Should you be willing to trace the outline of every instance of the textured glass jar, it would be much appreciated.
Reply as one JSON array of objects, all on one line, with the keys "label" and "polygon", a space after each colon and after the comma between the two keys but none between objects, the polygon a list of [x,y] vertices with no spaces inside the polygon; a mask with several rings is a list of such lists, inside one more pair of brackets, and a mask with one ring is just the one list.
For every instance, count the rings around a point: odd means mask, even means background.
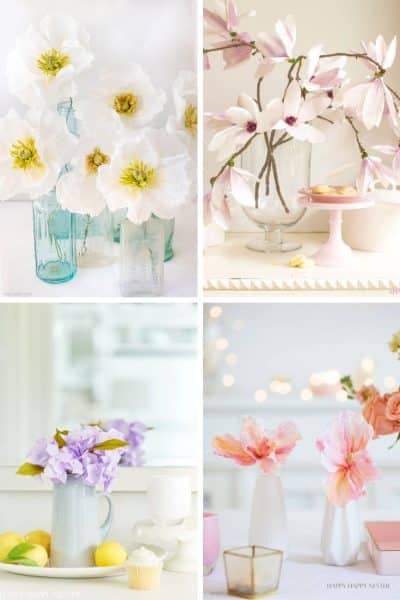
[{"label": "textured glass jar", "polygon": [[[298,223],[307,210],[299,205],[299,190],[308,187],[310,183],[311,157],[311,144],[304,142],[300,142],[292,139],[277,146],[273,153],[273,161],[268,165],[266,161],[266,147],[264,138],[261,134],[254,141],[249,148],[242,156],[241,167],[260,178],[260,183],[254,183],[254,206],[242,208],[249,219],[265,232],[265,238],[250,241],[247,245],[249,249],[265,252],[285,252],[300,249],[301,245],[294,242],[287,242],[283,240],[283,232]],[[275,136],[275,144],[280,140],[279,136]]]},{"label": "textured glass jar", "polygon": [[130,297],[141,296],[154,296],[161,295],[163,290],[164,270],[164,228],[159,219],[151,218],[146,222],[140,225],[136,225],[127,219],[121,223],[120,258],[120,288],[122,296]]},{"label": "textured glass jar", "polygon": [[283,554],[281,551],[260,546],[247,546],[225,551],[224,556],[225,573],[227,582],[228,594],[233,596],[250,599],[262,597],[277,590],[279,585]]},{"label": "textured glass jar", "polygon": [[113,229],[112,216],[107,206],[100,214],[94,217],[87,215],[75,214],[76,222],[77,256],[79,267],[100,267],[109,265],[114,261],[113,246]]},{"label": "textured glass jar", "polygon": [[[164,228],[165,244],[165,250],[164,261],[167,262],[173,258],[174,254],[173,241],[174,243],[175,220],[174,218],[170,219],[162,219],[154,215],[152,216],[158,220],[162,223]],[[116,243],[120,243],[120,232],[121,224],[126,218],[127,213],[127,209],[121,209],[113,213],[113,238]]]},{"label": "textured glass jar", "polygon": [[33,226],[36,274],[42,280],[48,283],[63,283],[73,278],[77,269],[75,229],[75,216],[68,211],[62,209],[57,201],[55,188],[49,194],[41,196],[33,201]]}]

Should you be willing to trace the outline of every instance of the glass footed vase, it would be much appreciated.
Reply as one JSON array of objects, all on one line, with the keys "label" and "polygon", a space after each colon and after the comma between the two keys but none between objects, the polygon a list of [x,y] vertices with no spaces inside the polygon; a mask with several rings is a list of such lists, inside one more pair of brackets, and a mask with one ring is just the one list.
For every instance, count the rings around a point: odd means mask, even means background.
[{"label": "glass footed vase", "polygon": [[114,261],[113,246],[113,239],[112,216],[107,206],[100,214],[93,217],[89,215],[76,214],[77,259],[79,267],[101,267],[109,265]]},{"label": "glass footed vase", "polygon": [[[276,147],[273,154],[274,160],[264,171],[258,184],[254,183],[254,206],[243,207],[246,216],[265,233],[264,239],[251,240],[247,245],[249,249],[261,252],[288,252],[300,249],[301,244],[284,240],[284,232],[298,223],[307,210],[299,205],[299,190],[310,186],[311,152],[311,145],[306,142],[301,142],[292,139]],[[261,135],[256,138],[247,151],[242,156],[242,168],[259,176],[266,159],[266,149],[264,137]],[[276,143],[283,134],[276,132],[274,139]],[[258,187],[258,200],[256,200],[256,191]]]}]

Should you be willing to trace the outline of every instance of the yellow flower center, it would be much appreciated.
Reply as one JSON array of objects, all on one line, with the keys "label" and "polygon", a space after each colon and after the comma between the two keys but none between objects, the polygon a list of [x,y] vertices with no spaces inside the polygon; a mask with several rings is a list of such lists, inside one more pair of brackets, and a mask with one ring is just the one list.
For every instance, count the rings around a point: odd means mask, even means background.
[{"label": "yellow flower center", "polygon": [[348,457],[347,458],[347,462],[350,463],[354,460],[354,453],[349,453]]},{"label": "yellow flower center", "polygon": [[17,169],[27,170],[32,169],[42,169],[44,166],[37,151],[34,138],[29,137],[24,140],[18,140],[11,146],[10,154],[13,159],[13,167]]},{"label": "yellow flower center", "polygon": [[184,125],[186,129],[190,132],[192,136],[195,136],[197,132],[197,127],[198,119],[197,108],[194,104],[189,104],[185,110],[184,115]]},{"label": "yellow flower center", "polygon": [[67,54],[63,54],[56,49],[53,48],[41,54],[37,61],[37,65],[39,69],[47,75],[51,77],[55,77],[62,69],[70,63],[70,58]]},{"label": "yellow flower center", "polygon": [[121,172],[120,183],[129,187],[134,191],[146,189],[154,183],[156,173],[155,169],[149,166],[142,161],[134,160]]},{"label": "yellow flower center", "polygon": [[126,116],[130,116],[134,115],[137,111],[139,106],[139,97],[131,93],[126,93],[115,96],[114,100],[113,105],[114,110],[119,114]]},{"label": "yellow flower center", "polygon": [[110,162],[109,156],[103,153],[97,145],[91,153],[86,156],[86,170],[89,175],[93,174],[97,174],[99,167]]}]

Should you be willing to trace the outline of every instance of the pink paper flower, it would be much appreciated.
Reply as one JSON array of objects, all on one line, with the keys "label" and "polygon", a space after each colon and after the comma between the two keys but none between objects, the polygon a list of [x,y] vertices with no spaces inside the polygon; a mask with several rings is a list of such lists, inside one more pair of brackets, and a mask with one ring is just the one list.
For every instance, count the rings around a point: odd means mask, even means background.
[{"label": "pink paper flower", "polygon": [[396,185],[396,178],[393,172],[382,162],[381,158],[372,156],[368,156],[362,159],[360,171],[356,181],[357,190],[360,195],[364,195],[374,187],[376,183],[381,183],[384,187],[388,187],[390,185]]},{"label": "pink paper flower", "polygon": [[349,115],[358,117],[363,123],[368,130],[380,126],[384,115],[388,116],[393,127],[397,128],[399,124],[398,116],[392,93],[386,85],[383,78],[387,69],[392,66],[396,55],[397,40],[395,36],[388,47],[384,39],[380,34],[375,42],[362,42],[363,47],[367,55],[379,64],[380,67],[370,61],[365,60],[365,63],[374,73],[367,82],[361,83],[350,88],[344,95],[344,105],[346,110]]},{"label": "pink paper flower", "polygon": [[301,437],[295,425],[289,422],[281,424],[276,431],[267,433],[262,422],[251,417],[244,417],[240,436],[240,440],[230,435],[218,436],[213,439],[213,447],[215,454],[231,459],[236,463],[243,466],[252,465],[258,463],[262,471],[266,473],[273,473],[278,469],[280,464],[284,463],[287,458],[301,438]]},{"label": "pink paper flower", "polygon": [[254,206],[254,192],[252,187],[248,182],[254,182],[257,178],[251,173],[238,167],[228,166],[215,182],[212,188],[211,197],[212,206],[218,211],[222,210],[227,196],[231,195],[240,205],[247,206]]},{"label": "pink paper flower", "polygon": [[400,184],[400,146],[380,145],[376,145],[378,146],[374,146],[374,149],[386,155],[393,157],[392,166],[392,171],[395,178],[398,184]]},{"label": "pink paper flower", "polygon": [[323,438],[318,439],[316,443],[318,449],[321,453],[321,461],[329,473],[326,484],[326,491],[328,499],[332,504],[342,507],[352,500],[356,500],[366,494],[366,484],[378,478],[379,472],[373,463],[367,451],[367,447],[373,436],[373,429],[361,416],[349,410],[340,414],[332,423]]},{"label": "pink paper flower", "polygon": [[[252,16],[256,13],[253,10],[243,14],[239,14],[234,0],[225,0],[225,5],[222,9],[218,4],[215,10],[210,10],[204,7],[204,20],[207,33],[215,36],[222,40],[211,44],[215,48],[222,48],[228,45],[238,44],[238,48],[231,48],[222,50],[222,52],[226,68],[234,66],[246,60],[250,57],[253,50],[252,46],[240,45],[241,43],[250,44],[252,38],[248,33],[239,31],[241,19],[245,16]],[[205,64],[209,69],[209,60]]]},{"label": "pink paper flower", "polygon": [[275,123],[271,123],[269,107],[268,105],[264,111],[260,111],[257,104],[251,97],[243,93],[239,96],[237,105],[228,109],[225,113],[213,115],[206,114],[207,125],[216,131],[209,145],[209,150],[218,152],[217,158],[222,161],[226,160],[237,150],[242,146],[256,133],[261,133],[268,130]]},{"label": "pink paper flower", "polygon": [[263,77],[271,71],[274,67],[277,64],[293,58],[294,56],[294,48],[296,41],[296,25],[293,16],[288,15],[285,20],[279,20],[275,25],[275,35],[271,35],[266,33],[260,33],[257,37],[256,46],[262,56],[257,73],[257,77]]},{"label": "pink paper flower", "polygon": [[214,207],[211,200],[211,192],[209,192],[204,195],[204,221],[206,226],[214,222],[215,223],[225,230],[228,229],[231,221],[231,214],[227,196],[224,196],[219,206]]},{"label": "pink paper flower", "polygon": [[330,100],[328,96],[311,96],[304,100],[302,98],[300,85],[294,80],[289,86],[283,102],[278,102],[270,105],[270,112],[275,111],[276,123],[271,129],[284,130],[292,137],[299,140],[314,143],[324,142],[325,138],[324,133],[309,123],[325,110],[330,104]]},{"label": "pink paper flower", "polygon": [[347,61],[346,57],[328,58],[320,59],[322,49],[322,45],[318,45],[311,48],[307,55],[307,75],[306,79],[303,83],[303,87],[308,91],[317,91],[321,90],[330,91],[343,85],[346,75],[345,67]]}]

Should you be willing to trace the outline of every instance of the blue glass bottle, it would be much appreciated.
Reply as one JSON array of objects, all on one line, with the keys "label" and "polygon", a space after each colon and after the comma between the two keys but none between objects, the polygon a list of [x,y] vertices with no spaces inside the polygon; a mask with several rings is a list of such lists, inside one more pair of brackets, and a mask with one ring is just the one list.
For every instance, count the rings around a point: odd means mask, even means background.
[{"label": "blue glass bottle", "polygon": [[33,225],[36,274],[43,281],[54,284],[63,283],[72,279],[77,271],[75,228],[75,216],[68,211],[62,209],[58,203],[55,188],[51,192],[38,198],[33,201]]}]

